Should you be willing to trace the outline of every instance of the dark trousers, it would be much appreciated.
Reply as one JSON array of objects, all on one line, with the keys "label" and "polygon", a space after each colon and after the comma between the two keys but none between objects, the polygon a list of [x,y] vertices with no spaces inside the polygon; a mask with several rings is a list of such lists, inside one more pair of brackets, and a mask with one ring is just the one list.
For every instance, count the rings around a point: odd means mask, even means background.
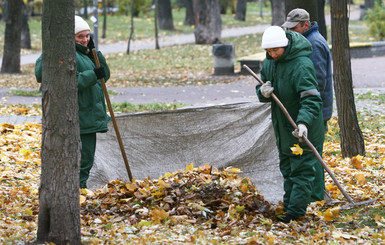
[{"label": "dark trousers", "polygon": [[87,181],[89,177],[89,173],[93,165],[96,147],[96,133],[91,133],[87,134],[80,134],[82,146],[81,153],[80,174],[80,188],[87,188]]}]

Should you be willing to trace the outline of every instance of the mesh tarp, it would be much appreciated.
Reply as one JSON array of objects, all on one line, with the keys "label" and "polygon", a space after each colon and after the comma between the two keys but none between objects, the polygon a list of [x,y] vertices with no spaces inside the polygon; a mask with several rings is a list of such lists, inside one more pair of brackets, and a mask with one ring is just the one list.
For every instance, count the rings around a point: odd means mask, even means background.
[{"label": "mesh tarp", "polygon": [[[132,174],[135,179],[156,178],[162,176],[167,172],[173,172],[185,168],[189,164],[194,163],[194,168],[207,163],[220,169],[230,166],[237,167],[243,171],[241,176],[250,178],[267,201],[276,202],[282,199],[283,191],[283,180],[279,170],[279,161],[271,122],[270,109],[270,104],[264,104],[257,102],[252,102],[193,108],[188,108],[165,112],[139,113],[116,116],[117,122]],[[113,126],[111,122],[109,133],[98,134],[95,161],[88,182],[88,188],[98,188],[112,180],[117,179],[129,181],[127,173]]]}]

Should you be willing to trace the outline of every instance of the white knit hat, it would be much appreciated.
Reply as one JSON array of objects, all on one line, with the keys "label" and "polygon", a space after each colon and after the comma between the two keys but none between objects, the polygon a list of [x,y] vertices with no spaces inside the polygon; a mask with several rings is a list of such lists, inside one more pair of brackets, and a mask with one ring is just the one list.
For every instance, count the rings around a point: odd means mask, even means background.
[{"label": "white knit hat", "polygon": [[76,34],[82,31],[86,30],[90,31],[91,30],[88,24],[82,17],[75,15],[75,34]]},{"label": "white knit hat", "polygon": [[264,49],[271,48],[286,47],[288,44],[288,40],[286,36],[285,32],[281,27],[277,26],[269,26],[264,32],[262,38],[262,42],[261,47]]}]

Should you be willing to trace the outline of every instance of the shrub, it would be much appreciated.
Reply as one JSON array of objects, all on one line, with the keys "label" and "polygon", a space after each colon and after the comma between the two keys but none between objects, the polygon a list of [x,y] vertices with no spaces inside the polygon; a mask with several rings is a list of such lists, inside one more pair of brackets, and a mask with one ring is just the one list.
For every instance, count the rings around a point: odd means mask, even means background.
[{"label": "shrub", "polygon": [[365,19],[369,26],[369,33],[375,37],[382,41],[385,40],[385,8],[381,1],[376,1],[374,7],[374,8],[368,10]]}]

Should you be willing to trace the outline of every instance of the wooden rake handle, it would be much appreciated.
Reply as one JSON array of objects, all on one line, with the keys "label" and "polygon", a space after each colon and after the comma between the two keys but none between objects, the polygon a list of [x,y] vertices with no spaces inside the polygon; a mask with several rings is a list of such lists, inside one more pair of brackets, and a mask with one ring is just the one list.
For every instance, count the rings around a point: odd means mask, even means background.
[{"label": "wooden rake handle", "polygon": [[[125,151],[120,134],[118,127],[113,110],[109,97],[107,89],[104,78],[100,78],[101,82],[103,89],[103,90],[107,104],[111,117],[115,131],[120,148],[128,175],[131,182],[132,182],[132,174],[130,168]],[[96,49],[92,49],[93,56],[95,60],[96,66],[96,67],[100,67],[100,62],[97,53]]]}]

